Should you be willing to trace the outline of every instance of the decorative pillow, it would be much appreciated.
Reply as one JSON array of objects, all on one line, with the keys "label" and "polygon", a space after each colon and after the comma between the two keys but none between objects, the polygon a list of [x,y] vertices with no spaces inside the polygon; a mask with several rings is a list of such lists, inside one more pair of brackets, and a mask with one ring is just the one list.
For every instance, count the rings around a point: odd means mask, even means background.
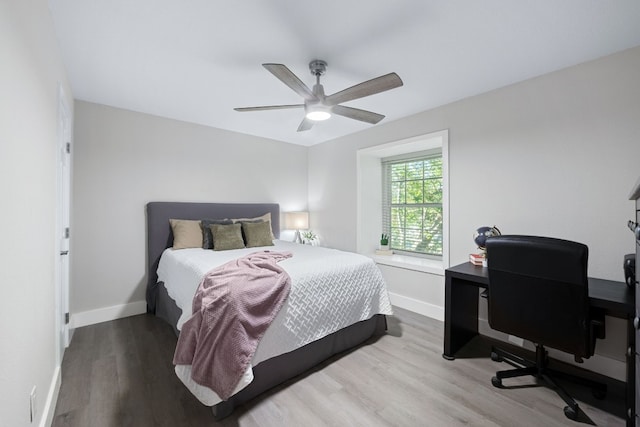
[{"label": "decorative pillow", "polygon": [[169,219],[173,234],[173,249],[196,248],[201,248],[202,246],[203,233],[200,227],[200,221],[196,220]]},{"label": "decorative pillow", "polygon": [[232,219],[233,223],[244,222],[252,222],[261,221],[268,222],[269,224],[269,229],[271,234],[271,238],[275,240],[275,237],[272,230],[271,223],[271,213],[269,212],[261,216],[252,218],[244,218]]},{"label": "decorative pillow", "polygon": [[213,224],[209,226],[212,233],[213,243],[213,250],[218,251],[234,249],[240,249],[245,247],[241,231],[241,226],[240,222],[235,224]]},{"label": "decorative pillow", "polygon": [[209,227],[212,224],[233,224],[232,220],[228,219],[202,219],[201,224],[203,237],[202,242],[202,248],[207,249],[213,249],[213,242],[211,230]]},{"label": "decorative pillow", "polygon": [[257,222],[242,222],[242,230],[244,234],[246,245],[246,247],[273,246],[273,242],[270,222],[262,221]]}]

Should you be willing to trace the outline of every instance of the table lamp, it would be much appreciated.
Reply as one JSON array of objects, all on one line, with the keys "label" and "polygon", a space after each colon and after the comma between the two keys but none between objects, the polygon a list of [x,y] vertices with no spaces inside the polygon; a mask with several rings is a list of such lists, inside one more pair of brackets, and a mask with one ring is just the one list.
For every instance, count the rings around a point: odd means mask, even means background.
[{"label": "table lamp", "polygon": [[285,229],[296,230],[295,235],[293,242],[302,243],[302,239],[300,233],[300,229],[309,229],[309,212],[285,212]]}]

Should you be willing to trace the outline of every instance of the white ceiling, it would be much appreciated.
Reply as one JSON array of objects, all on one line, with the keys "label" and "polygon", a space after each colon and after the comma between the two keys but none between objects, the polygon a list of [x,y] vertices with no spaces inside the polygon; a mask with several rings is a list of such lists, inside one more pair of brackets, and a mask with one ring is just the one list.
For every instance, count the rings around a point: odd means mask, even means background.
[{"label": "white ceiling", "polygon": [[321,78],[327,95],[369,79],[394,71],[405,81],[403,87],[345,104],[387,115],[381,124],[539,75],[640,45],[640,0],[395,0],[346,1],[268,0],[219,1],[214,0],[48,0],[75,99],[83,100],[308,146],[366,129],[372,125],[336,116],[306,132],[295,132],[304,115],[302,109],[239,113],[233,107],[302,103],[297,95],[260,65],[267,62],[285,64],[310,87],[315,83],[307,65],[312,59],[328,61],[327,73]]}]

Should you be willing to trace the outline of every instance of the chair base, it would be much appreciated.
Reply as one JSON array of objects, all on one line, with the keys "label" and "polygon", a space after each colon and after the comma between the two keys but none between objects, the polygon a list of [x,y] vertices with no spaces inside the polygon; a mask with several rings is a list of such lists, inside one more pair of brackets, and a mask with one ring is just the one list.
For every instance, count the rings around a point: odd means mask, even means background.
[{"label": "chair base", "polygon": [[605,384],[600,383],[590,380],[547,368],[548,358],[546,349],[541,345],[536,345],[536,361],[532,362],[507,351],[496,347],[492,347],[491,359],[495,361],[505,361],[517,369],[497,371],[495,376],[491,380],[493,386],[499,388],[503,388],[502,379],[531,375],[542,380],[560,396],[568,406],[564,406],[564,413],[566,417],[572,420],[577,420],[580,410],[577,403],[557,382],[553,377],[567,379],[573,382],[587,386],[591,388],[594,397],[601,399],[605,397],[607,388]]}]

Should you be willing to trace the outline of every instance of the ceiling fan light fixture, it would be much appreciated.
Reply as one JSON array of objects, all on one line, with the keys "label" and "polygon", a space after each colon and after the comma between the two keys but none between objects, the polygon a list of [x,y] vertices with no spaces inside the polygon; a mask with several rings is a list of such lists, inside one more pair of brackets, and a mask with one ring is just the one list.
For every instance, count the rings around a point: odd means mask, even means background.
[{"label": "ceiling fan light fixture", "polygon": [[332,116],[329,112],[325,111],[311,111],[306,114],[306,116],[309,120],[318,121],[323,121],[328,119]]},{"label": "ceiling fan light fixture", "polygon": [[330,108],[322,105],[315,105],[311,106],[307,106],[306,111],[306,118],[313,121],[323,121],[329,119],[331,116]]},{"label": "ceiling fan light fixture", "polygon": [[305,117],[298,127],[297,132],[310,130],[316,122],[328,120],[333,114],[371,124],[376,124],[386,116],[380,114],[342,105],[344,103],[379,93],[402,86],[403,82],[397,74],[392,72],[360,83],[328,96],[326,96],[319,77],[325,74],[327,63],[321,60],[314,60],[309,63],[309,70],[317,80],[312,90],[283,64],[267,63],[261,65],[270,72],[283,83],[303,98],[304,104],[275,105],[265,106],[234,108],[234,110],[242,112],[287,109],[304,107]]}]

